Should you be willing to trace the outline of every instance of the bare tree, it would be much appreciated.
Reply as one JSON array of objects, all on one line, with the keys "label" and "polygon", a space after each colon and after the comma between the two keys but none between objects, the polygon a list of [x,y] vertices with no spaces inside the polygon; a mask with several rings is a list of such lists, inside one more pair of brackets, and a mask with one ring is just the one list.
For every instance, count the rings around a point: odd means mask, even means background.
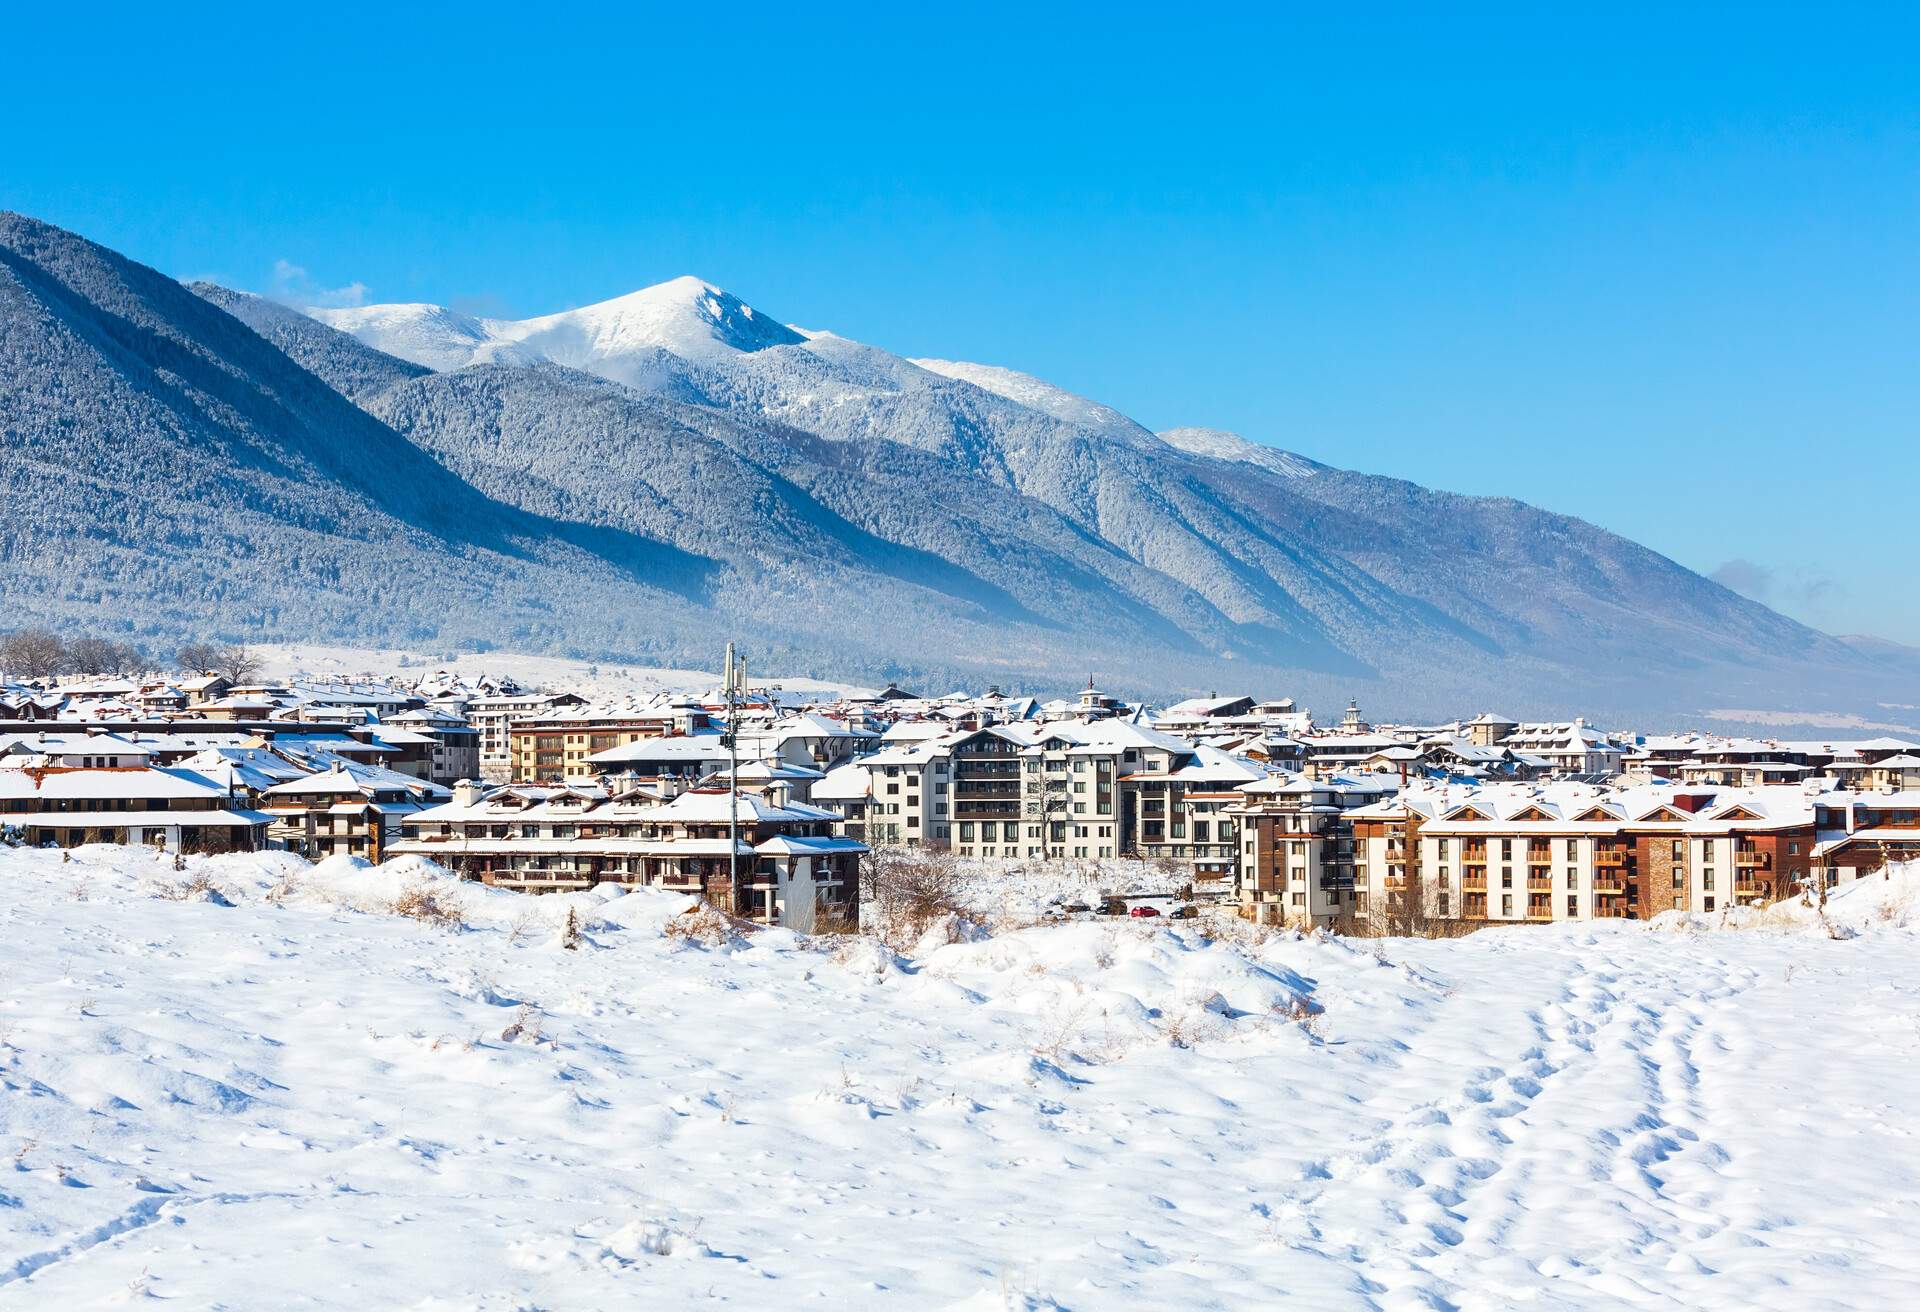
[{"label": "bare tree", "polygon": [[66,647],[58,635],[43,629],[18,630],[0,640],[0,669],[15,677],[29,679],[45,679],[58,675],[67,665]]},{"label": "bare tree", "polygon": [[67,667],[75,673],[90,674],[122,674],[135,671],[143,662],[140,652],[128,645],[97,636],[82,636],[67,645]]},{"label": "bare tree", "polygon": [[176,665],[185,673],[204,674],[216,672],[219,666],[221,648],[215,643],[191,642],[181,646],[175,654]]},{"label": "bare tree", "polygon": [[247,683],[259,673],[262,665],[262,659],[244,644],[233,644],[224,648],[219,669],[228,679],[237,684]]},{"label": "bare tree", "polygon": [[262,661],[252,650],[243,644],[224,644],[193,642],[179,648],[175,656],[176,663],[182,671],[205,674],[218,674],[237,684],[245,683],[259,672]]}]

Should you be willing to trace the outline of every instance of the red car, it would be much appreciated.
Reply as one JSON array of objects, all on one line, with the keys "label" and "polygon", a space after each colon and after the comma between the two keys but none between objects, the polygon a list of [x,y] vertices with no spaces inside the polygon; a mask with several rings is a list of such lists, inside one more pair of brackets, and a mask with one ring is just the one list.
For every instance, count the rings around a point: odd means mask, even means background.
[{"label": "red car", "polygon": [[1128,913],[1130,917],[1138,918],[1157,917],[1162,914],[1157,908],[1149,905],[1139,905],[1131,908]]}]

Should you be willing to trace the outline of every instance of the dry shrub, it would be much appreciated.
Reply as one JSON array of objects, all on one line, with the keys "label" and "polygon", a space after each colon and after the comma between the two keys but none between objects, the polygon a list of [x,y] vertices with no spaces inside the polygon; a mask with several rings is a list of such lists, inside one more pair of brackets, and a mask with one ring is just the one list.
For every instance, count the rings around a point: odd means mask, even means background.
[{"label": "dry shrub", "polygon": [[1306,995],[1295,994],[1286,1002],[1274,1004],[1275,1014],[1299,1026],[1317,1039],[1322,1037],[1325,1007]]},{"label": "dry shrub", "polygon": [[389,909],[393,914],[409,918],[438,928],[449,929],[461,927],[463,922],[457,907],[443,900],[429,883],[418,882],[404,887],[393,901]]},{"label": "dry shrub", "polygon": [[859,927],[857,918],[844,903],[831,902],[816,908],[813,932],[816,936],[831,937],[858,935]]},{"label": "dry shrub", "polygon": [[912,950],[931,928],[944,921],[951,923],[967,920],[970,911],[963,897],[963,878],[957,860],[948,851],[897,847],[876,849],[861,861],[861,902],[870,909],[875,935],[896,952]]},{"label": "dry shrub", "polygon": [[729,945],[758,927],[748,921],[729,915],[702,898],[666,922],[662,932],[669,939],[692,946],[715,948]]},{"label": "dry shrub", "polygon": [[188,879],[161,884],[155,887],[155,895],[160,899],[172,901],[194,901],[207,900],[225,903],[225,899],[206,870],[196,872]]},{"label": "dry shrub", "polygon": [[1190,1008],[1162,1014],[1161,1029],[1168,1042],[1176,1048],[1188,1049],[1219,1037],[1226,1028],[1222,1018],[1209,1010]]},{"label": "dry shrub", "polygon": [[524,1043],[557,1049],[559,1045],[555,1038],[545,1033],[540,1015],[535,1005],[529,1002],[521,1004],[516,1013],[515,1018],[500,1034],[501,1042],[514,1043]]}]

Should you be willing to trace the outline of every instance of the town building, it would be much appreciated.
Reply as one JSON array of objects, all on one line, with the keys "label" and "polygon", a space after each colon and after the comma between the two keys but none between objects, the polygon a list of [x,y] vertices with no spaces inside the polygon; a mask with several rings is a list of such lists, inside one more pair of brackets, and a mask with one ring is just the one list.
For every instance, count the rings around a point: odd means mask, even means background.
[{"label": "town building", "polygon": [[261,792],[261,809],[273,818],[268,836],[273,846],[313,859],[342,855],[353,856],[377,863],[385,859],[392,845],[401,838],[404,819],[416,812],[445,802],[451,794],[446,787],[392,771],[338,760],[328,769],[272,785]]},{"label": "town building", "polygon": [[125,764],[87,765],[16,752],[0,758],[0,834],[29,846],[75,847],[95,843],[149,845],[175,852],[208,853],[254,850],[264,846],[269,817],[237,804],[222,786],[190,770],[147,766],[132,752],[120,758]]},{"label": "town building", "polygon": [[1390,776],[1337,776],[1273,775],[1239,787],[1240,801],[1225,810],[1236,823],[1239,845],[1237,892],[1242,914],[1261,923],[1303,926],[1327,925],[1354,916],[1359,909],[1354,814],[1399,790],[1398,780]]},{"label": "town building", "polygon": [[470,879],[531,892],[578,890],[604,883],[663,888],[702,896],[729,914],[809,933],[857,923],[861,843],[834,833],[839,814],[802,803],[780,804],[744,790],[731,804],[727,788],[694,788],[668,800],[642,790],[611,793],[593,784],[555,786],[513,785],[487,793],[463,785],[451,802],[407,817],[407,837],[393,846],[394,853],[425,855]]}]

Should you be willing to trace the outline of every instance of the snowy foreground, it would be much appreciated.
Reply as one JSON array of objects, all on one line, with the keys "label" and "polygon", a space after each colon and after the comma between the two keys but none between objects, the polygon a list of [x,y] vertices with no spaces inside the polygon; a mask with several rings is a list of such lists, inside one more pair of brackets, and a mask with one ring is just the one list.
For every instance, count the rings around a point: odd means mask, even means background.
[{"label": "snowy foreground", "polygon": [[[143,853],[98,847],[75,855],[0,851],[0,1306],[61,1308],[179,1300],[179,1307],[761,1307],[1846,1308],[1911,1306],[1920,1272],[1920,935],[1906,927],[1920,880],[1868,881],[1813,912],[1778,913],[1761,924],[1517,928],[1449,942],[1212,941],[1199,922],[1076,922],[893,956],[870,941],[677,933],[685,900],[654,892],[531,899],[450,883],[422,864],[313,866],[282,856],[196,860],[183,874]],[[459,925],[394,914],[424,893],[457,910]],[[569,906],[585,928],[577,951],[560,946]]]}]

